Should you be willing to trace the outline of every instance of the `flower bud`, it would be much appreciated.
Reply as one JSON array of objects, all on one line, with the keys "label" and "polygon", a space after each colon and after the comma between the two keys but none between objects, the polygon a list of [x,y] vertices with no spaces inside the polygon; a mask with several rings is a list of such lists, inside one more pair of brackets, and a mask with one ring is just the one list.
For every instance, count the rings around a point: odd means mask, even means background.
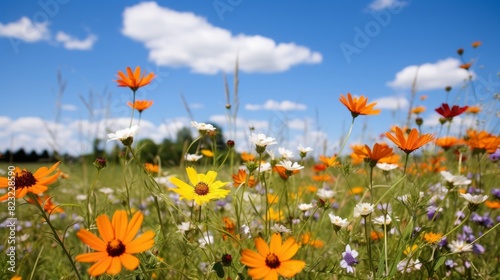
[{"label": "flower bud", "polygon": [[107,163],[106,159],[102,157],[97,157],[93,163],[94,167],[99,170],[106,167]]},{"label": "flower bud", "polygon": [[458,55],[462,55],[464,51],[463,48],[459,48],[457,51]]},{"label": "flower bud", "polygon": [[229,149],[233,148],[235,144],[234,140],[227,140],[226,144]]}]

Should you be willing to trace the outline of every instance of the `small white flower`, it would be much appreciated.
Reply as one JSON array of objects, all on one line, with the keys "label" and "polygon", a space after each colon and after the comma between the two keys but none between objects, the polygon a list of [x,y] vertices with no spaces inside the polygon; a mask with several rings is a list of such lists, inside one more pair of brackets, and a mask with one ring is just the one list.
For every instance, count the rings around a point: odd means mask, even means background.
[{"label": "small white flower", "polygon": [[204,123],[199,123],[195,121],[191,121],[191,126],[195,128],[200,132],[207,132],[214,131],[216,129],[213,125]]},{"label": "small white flower", "polygon": [[465,177],[461,175],[453,175],[449,172],[445,171],[441,171],[440,173],[448,183],[453,185],[454,186],[458,186],[467,185],[471,184],[471,180],[470,180]]},{"label": "small white flower", "polygon": [[448,246],[452,253],[457,253],[468,252],[472,251],[473,247],[472,245],[465,242],[466,241],[459,240],[455,240],[448,244]]},{"label": "small white flower", "polygon": [[280,155],[283,159],[289,159],[293,157],[294,156],[292,151],[289,150],[283,147],[280,147],[279,146],[278,151]]},{"label": "small white flower", "polygon": [[187,231],[192,230],[190,229],[194,229],[194,228],[191,224],[190,222],[183,222],[179,225],[177,225],[178,231],[176,232],[181,232],[183,234]]},{"label": "small white flower", "polygon": [[478,205],[485,201],[488,197],[488,195],[472,195],[469,193],[465,193],[467,194],[459,194],[470,203]]},{"label": "small white flower", "polygon": [[399,167],[397,164],[380,163],[377,163],[376,166],[377,167],[382,170],[386,171],[390,171]]},{"label": "small white flower", "polygon": [[79,201],[83,201],[87,199],[87,195],[83,194],[78,194],[77,196],[76,194],[76,199]]},{"label": "small white flower", "polygon": [[320,198],[324,200],[326,200],[330,199],[334,197],[335,193],[333,190],[330,190],[323,188],[319,189],[318,188],[316,195]]},{"label": "small white flower", "polygon": [[109,133],[108,136],[109,138],[107,142],[115,140],[119,140],[122,141],[127,139],[131,137],[133,138],[137,133],[139,129],[140,128],[136,125],[132,126],[132,127],[119,130],[114,133]]},{"label": "small white flower", "polygon": [[304,212],[309,210],[313,208],[314,207],[311,203],[307,204],[303,203],[298,205],[299,210],[303,211]]},{"label": "small white flower", "polygon": [[105,188],[100,188],[99,191],[107,195],[110,194],[111,194],[115,191],[114,190],[108,187],[103,187]]},{"label": "small white flower", "polygon": [[417,258],[415,261],[412,259],[404,259],[398,263],[397,268],[401,273],[410,273],[417,270],[420,270],[422,263]]},{"label": "small white flower", "polygon": [[369,203],[359,203],[355,206],[354,211],[354,217],[358,217],[360,216],[365,217],[371,214],[374,210],[374,205]]},{"label": "small white flower", "polygon": [[331,213],[329,213],[329,217],[332,224],[338,227],[342,228],[346,228],[349,224],[348,220],[346,219],[344,219]]},{"label": "small white flower", "polygon": [[257,146],[261,147],[265,147],[269,145],[276,144],[275,138],[270,137],[266,137],[266,135],[261,133],[258,134],[252,133],[250,137],[249,138],[250,141]]},{"label": "small white flower", "polygon": [[373,223],[381,225],[390,225],[392,222],[392,218],[388,215],[382,215],[384,216],[380,216],[373,219]]},{"label": "small white flower", "polygon": [[313,150],[311,147],[306,147],[304,148],[300,143],[297,147],[298,151],[301,153],[307,153]]},{"label": "small white flower", "polygon": [[240,227],[240,230],[243,234],[244,235],[248,238],[252,238],[252,236],[250,231],[250,227],[247,225],[245,224]]},{"label": "small white flower", "polygon": [[289,233],[289,235],[292,231],[284,226],[285,225],[278,224],[274,224],[270,229],[275,232],[284,233]]},{"label": "small white flower", "polygon": [[300,170],[304,168],[304,166],[302,166],[296,162],[293,162],[293,163],[289,160],[283,160],[279,162],[281,163],[276,164],[278,165],[276,166],[281,166],[290,171]]},{"label": "small white flower", "polygon": [[267,163],[261,163],[260,166],[260,172],[264,172],[272,169],[272,168],[271,164],[266,162]]},{"label": "small white flower", "polygon": [[204,156],[202,155],[191,154],[187,153],[186,155],[185,153],[185,159],[190,162],[195,162],[202,158]]},{"label": "small white flower", "polygon": [[201,248],[205,248],[207,245],[214,244],[214,236],[209,233],[210,232],[207,232],[203,233],[201,238],[198,239],[199,247]]}]

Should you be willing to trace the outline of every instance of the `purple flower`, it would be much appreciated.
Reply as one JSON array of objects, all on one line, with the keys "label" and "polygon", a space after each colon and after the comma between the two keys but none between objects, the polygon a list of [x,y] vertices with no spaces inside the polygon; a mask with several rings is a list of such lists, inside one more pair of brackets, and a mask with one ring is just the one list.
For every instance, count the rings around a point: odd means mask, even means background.
[{"label": "purple flower", "polygon": [[440,214],[440,212],[444,209],[434,206],[435,205],[431,205],[427,207],[427,215],[429,220],[433,220],[431,219],[437,220],[439,218]]},{"label": "purple flower", "polygon": [[447,237],[443,237],[443,239],[442,237],[438,244],[439,247],[447,247],[448,244]]},{"label": "purple flower", "polygon": [[340,266],[345,269],[346,269],[347,273],[354,273],[354,266],[355,266],[360,262],[355,258],[358,256],[358,252],[355,250],[351,250],[350,245],[346,245],[346,249],[345,250],[342,254],[342,258],[343,258],[340,263]]},{"label": "purple flower", "polygon": [[446,269],[450,269],[458,265],[458,264],[451,259],[449,259],[445,261],[445,266],[448,268]]},{"label": "purple flower", "polygon": [[492,162],[498,162],[496,161],[500,160],[500,149],[497,149],[495,152],[490,155],[490,157],[489,157]]},{"label": "purple flower", "polygon": [[491,193],[496,199],[500,199],[500,189],[498,188],[496,188],[492,190]]},{"label": "purple flower", "polygon": [[476,243],[474,244],[473,245],[473,253],[478,254],[484,254],[485,252],[485,248],[481,245]]}]

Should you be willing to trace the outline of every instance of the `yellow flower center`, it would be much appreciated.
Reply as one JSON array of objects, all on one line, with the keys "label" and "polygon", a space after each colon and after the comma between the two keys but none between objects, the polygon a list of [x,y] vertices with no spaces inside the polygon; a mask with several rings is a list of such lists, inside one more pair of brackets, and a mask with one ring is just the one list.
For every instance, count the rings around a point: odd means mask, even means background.
[{"label": "yellow flower center", "polygon": [[120,240],[114,239],[109,242],[108,242],[106,250],[109,256],[114,257],[121,256],[125,251],[125,246]]},{"label": "yellow flower center", "polygon": [[199,182],[195,187],[195,193],[198,195],[203,196],[209,193],[209,188],[207,184],[203,182]]},{"label": "yellow flower center", "polygon": [[32,173],[26,170],[23,170],[20,174],[18,173],[16,174],[15,179],[15,189],[21,189],[26,187],[30,187],[36,184],[37,183],[37,179],[34,177]]},{"label": "yellow flower center", "polygon": [[266,265],[267,266],[272,269],[278,268],[280,266],[280,262],[278,257],[275,254],[271,253],[269,254],[268,254],[265,261]]}]

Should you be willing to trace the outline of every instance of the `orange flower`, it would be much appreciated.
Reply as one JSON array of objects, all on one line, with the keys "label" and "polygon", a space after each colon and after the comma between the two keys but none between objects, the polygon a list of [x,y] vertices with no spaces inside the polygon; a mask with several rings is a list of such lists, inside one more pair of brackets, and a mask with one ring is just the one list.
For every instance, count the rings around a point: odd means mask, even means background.
[{"label": "orange flower", "polygon": [[395,127],[395,136],[388,132],[385,133],[386,137],[399,147],[403,151],[408,154],[428,143],[432,141],[435,137],[431,134],[424,134],[419,136],[417,129],[412,129],[407,137],[405,137],[404,133],[399,127]]},{"label": "orange flower", "polygon": [[[9,177],[14,177],[15,198],[23,198],[29,192],[36,194],[40,194],[44,192],[48,189],[48,185],[54,183],[58,178],[60,174],[60,171],[56,171],[53,175],[49,175],[55,171],[60,162],[56,162],[50,169],[46,167],[41,167],[34,173],[29,172],[25,169],[21,170],[19,167],[15,167],[15,169],[9,172]],[[6,188],[10,187],[8,177],[0,177],[0,188]],[[8,199],[13,194],[8,192],[1,196],[0,197],[0,202]]]},{"label": "orange flower", "polygon": [[147,231],[137,238],[134,239],[142,224],[143,220],[143,214],[137,211],[129,222],[125,210],[116,210],[111,221],[109,220],[108,216],[104,214],[97,217],[96,223],[101,239],[86,229],[81,229],[77,234],[80,240],[97,252],[94,252],[81,254],[76,256],[76,261],[81,262],[96,262],[88,269],[88,273],[92,276],[97,276],[106,273],[112,275],[120,273],[122,264],[127,270],[134,270],[139,266],[140,260],[131,254],[140,253],[150,249],[154,244],[154,239],[155,233],[151,230]]},{"label": "orange flower", "polygon": [[201,152],[205,157],[213,157],[214,155],[214,154],[211,150],[207,149],[202,149]]},{"label": "orange flower", "polygon": [[442,233],[438,233],[428,232],[430,233],[425,233],[423,237],[426,242],[431,244],[435,244],[440,241],[443,235]]},{"label": "orange flower", "polygon": [[426,110],[425,106],[418,106],[414,107],[411,111],[411,113],[418,115],[422,113]]},{"label": "orange flower", "polygon": [[384,233],[382,232],[375,231],[371,231],[370,236],[370,238],[374,241],[376,241],[384,237]]},{"label": "orange flower", "polygon": [[327,165],[323,163],[318,163],[320,164],[315,164],[312,168],[314,172],[318,173],[327,169],[328,166]]},{"label": "orange flower", "polygon": [[485,203],[485,206],[491,209],[500,209],[500,201],[493,201],[487,200],[483,203]]},{"label": "orange flower", "polygon": [[353,195],[357,195],[362,194],[365,190],[365,188],[360,186],[355,186],[357,187],[353,187],[350,191],[350,194]]},{"label": "orange flower", "polygon": [[471,63],[464,63],[466,64],[462,64],[458,67],[466,70],[470,70],[468,69],[471,67]]},{"label": "orange flower", "polygon": [[133,109],[137,110],[140,113],[145,110],[152,106],[153,102],[154,101],[142,100],[136,100],[134,103],[130,102],[131,101],[127,102],[127,105]]},{"label": "orange flower", "polygon": [[336,155],[330,156],[332,157],[327,157],[323,155],[320,155],[319,158],[320,161],[330,167],[333,167],[339,165],[341,164],[337,161],[337,157]]},{"label": "orange flower", "polygon": [[286,180],[292,175],[299,173],[300,170],[287,170],[285,167],[277,165],[275,166],[274,166],[272,170],[275,172],[277,172],[282,179]]},{"label": "orange flower", "polygon": [[480,41],[476,41],[471,44],[473,48],[476,48],[482,45],[482,42]]},{"label": "orange flower", "polygon": [[[47,196],[43,195],[45,196],[37,196],[37,198],[38,204],[42,206],[45,211],[46,212],[50,214],[55,213],[64,213],[64,210],[60,207],[52,202],[51,197]],[[30,197],[28,200],[29,203],[35,204],[35,200],[34,202]]]},{"label": "orange flower", "polygon": [[[247,178],[247,174],[245,170],[241,169],[239,169],[237,174],[232,175],[233,181],[233,185],[237,187],[243,184],[245,184]],[[256,185],[256,180],[255,182],[254,176],[250,176],[248,180],[248,187],[252,187]]]},{"label": "orange flower", "polygon": [[469,130],[467,133],[467,139],[468,137],[467,143],[475,152],[490,153],[494,153],[500,145],[500,137],[495,136],[483,130],[483,131],[478,132],[474,130]]},{"label": "orange flower", "polygon": [[391,156],[393,152],[392,148],[390,148],[385,144],[374,143],[373,150],[370,149],[368,145],[365,145],[363,150],[359,150],[355,152],[361,157],[368,161],[369,165],[373,168],[379,160],[385,157]]},{"label": "orange flower", "polygon": [[251,161],[255,161],[256,158],[255,155],[249,154],[251,153],[243,152],[242,151],[241,156],[242,161],[246,162]]},{"label": "orange flower", "polygon": [[353,98],[350,93],[347,93],[347,99],[342,93],[340,99],[341,104],[342,103],[346,106],[351,113],[352,117],[354,118],[360,115],[374,115],[379,114],[381,110],[377,109],[373,109],[373,107],[378,103],[372,103],[367,105],[367,103],[368,99],[362,95],[359,99],[355,97]]},{"label": "orange flower", "polygon": [[277,195],[273,195],[275,194],[268,193],[267,196],[269,205],[270,204],[274,204],[278,203],[279,199],[279,196]]},{"label": "orange flower", "polygon": [[420,95],[420,100],[422,100],[423,101],[427,99],[429,97],[426,95],[422,95],[421,97]]},{"label": "orange flower", "polygon": [[477,106],[469,106],[466,111],[466,114],[476,114],[480,113],[482,109],[480,108],[482,107],[475,105]]},{"label": "orange flower", "polygon": [[312,180],[318,182],[333,182],[334,180],[335,179],[331,176],[327,174],[323,174],[321,175],[312,175]]},{"label": "orange flower", "polygon": [[302,234],[301,239],[301,244],[304,244],[312,246],[316,248],[321,248],[324,246],[324,242],[320,240],[311,238],[311,233],[309,232],[305,232],[307,233]]},{"label": "orange flower", "polygon": [[120,87],[128,87],[135,92],[139,88],[147,85],[151,83],[151,82],[155,77],[154,73],[152,72],[146,75],[145,71],[141,75],[141,69],[138,65],[133,73],[131,68],[127,66],[127,76],[122,71],[118,71],[117,75],[119,79],[116,81]]},{"label": "orange flower", "polygon": [[364,161],[364,157],[359,154],[366,148],[362,145],[351,145],[351,149],[354,151],[350,154],[351,160],[351,162],[354,164],[359,164],[363,162]]},{"label": "orange flower", "polygon": [[289,238],[282,244],[282,238],[280,233],[273,233],[269,246],[267,244],[261,237],[257,238],[254,240],[257,252],[245,248],[241,253],[241,257],[240,261],[245,265],[249,267],[248,274],[254,279],[278,280],[279,275],[285,278],[292,278],[304,268],[306,264],[304,261],[298,260],[292,260],[292,258],[298,251],[299,247],[294,238]]},{"label": "orange flower", "polygon": [[452,147],[453,146],[464,144],[464,141],[455,137],[451,136],[447,136],[439,138],[438,138],[435,140],[436,144],[444,150],[446,151]]},{"label": "orange flower", "polygon": [[378,161],[380,163],[395,164],[399,165],[400,160],[400,156],[397,154],[393,154],[393,155],[386,157],[383,158]]},{"label": "orange flower", "polygon": [[145,163],[145,169],[150,172],[152,173],[156,173],[156,175],[159,171],[159,165],[157,165],[150,163]]},{"label": "orange flower", "polygon": [[[236,225],[234,221],[228,217],[224,217],[222,218],[224,225],[224,230],[230,234],[230,235],[234,235],[235,233],[235,231]],[[222,234],[223,241],[224,240],[225,240],[229,237],[225,234]]]}]

